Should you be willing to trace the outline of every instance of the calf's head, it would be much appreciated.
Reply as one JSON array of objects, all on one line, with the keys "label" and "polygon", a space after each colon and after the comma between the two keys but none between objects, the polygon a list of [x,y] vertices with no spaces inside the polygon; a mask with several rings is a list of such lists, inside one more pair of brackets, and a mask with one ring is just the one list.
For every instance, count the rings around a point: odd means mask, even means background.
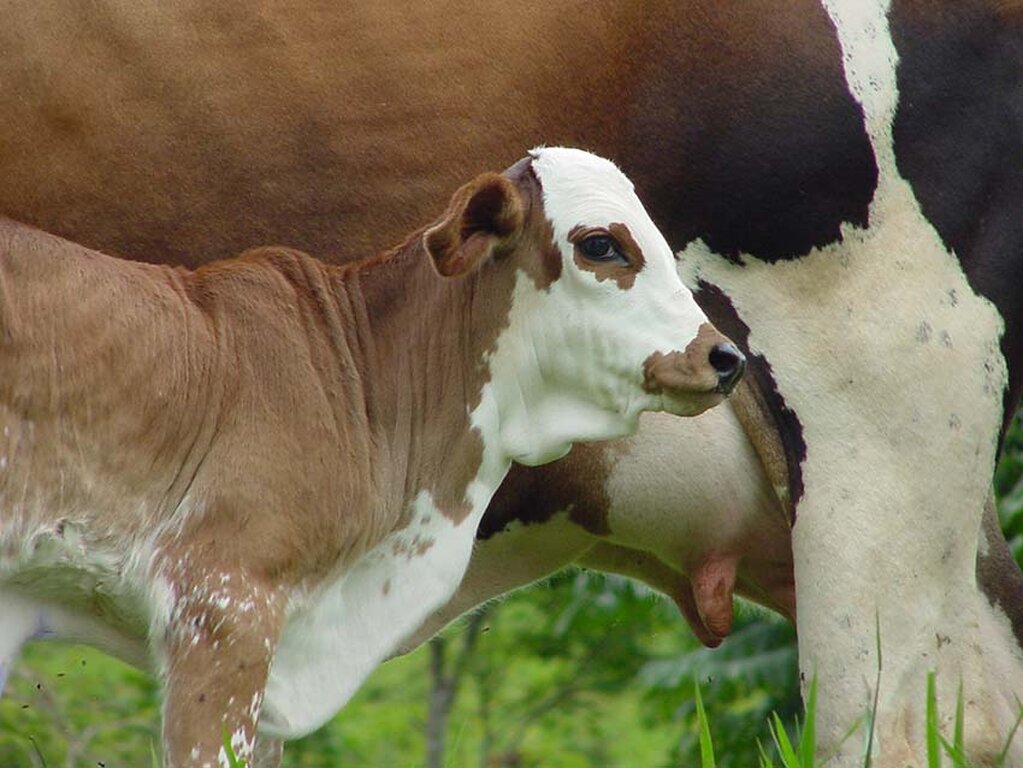
[{"label": "calf's head", "polygon": [[740,378],[745,362],[736,347],[710,324],[678,277],[673,253],[638,199],[629,180],[611,162],[574,148],[539,148],[503,174],[484,174],[457,192],[443,218],[425,232],[424,243],[441,275],[477,281],[473,313],[491,312],[500,317],[501,331],[480,351],[489,379],[483,407],[497,424],[506,454],[524,464],[544,463],[568,452],[570,441],[607,439],[635,432],[641,411],[653,410],[693,416],[720,402]]}]

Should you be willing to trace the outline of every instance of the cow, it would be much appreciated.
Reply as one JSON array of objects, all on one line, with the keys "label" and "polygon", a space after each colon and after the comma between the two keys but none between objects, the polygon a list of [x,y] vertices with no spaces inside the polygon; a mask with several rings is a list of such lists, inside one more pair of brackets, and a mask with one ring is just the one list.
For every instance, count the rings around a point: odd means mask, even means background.
[{"label": "cow", "polygon": [[[836,754],[834,765],[858,764],[859,739],[842,740],[852,722],[875,724],[874,765],[922,765],[925,675],[937,670],[939,711],[947,724],[963,681],[968,756],[979,765],[994,758],[1015,721],[1023,664],[1023,582],[997,527],[988,483],[1000,433],[1016,408],[1023,380],[1021,178],[1011,159],[1021,154],[1019,67],[1021,10],[1006,0],[847,0],[628,2],[476,4],[469,10],[433,2],[401,7],[369,2],[258,8],[233,0],[209,9],[193,1],[73,5],[64,0],[20,1],[0,32],[5,119],[0,128],[0,210],[95,247],[189,264],[196,254],[227,255],[256,242],[285,242],[332,260],[428,217],[427,203],[468,173],[513,159],[517,148],[541,142],[579,144],[616,159],[637,185],[668,241],[687,256],[682,272],[706,312],[747,351],[757,404],[733,460],[756,471],[793,523],[800,662],[806,681],[818,676],[821,754]],[[570,524],[600,538],[598,560],[626,569],[657,550],[653,523],[639,539],[618,540],[615,529],[628,524],[628,489],[660,490],[679,539],[710,527],[696,509],[670,509],[690,492],[706,498],[717,479],[620,465],[617,454],[596,452],[594,462],[566,462],[559,481]],[[673,575],[733,552],[660,553],[647,570],[686,594],[691,587]],[[548,541],[526,510],[509,503],[478,555],[519,532]],[[675,420],[680,465],[686,463],[689,422]],[[1008,764],[1023,765],[1023,737],[1016,735]],[[492,589],[467,583],[463,606]]]},{"label": "cow", "polygon": [[143,665],[151,652],[164,684],[164,765],[228,765],[222,729],[239,758],[251,759],[257,721],[270,735],[302,736],[333,715],[380,660],[456,588],[468,562],[479,520],[512,463],[541,464],[568,453],[572,441],[626,436],[646,409],[692,416],[722,401],[742,374],[742,354],[710,325],[678,278],[672,252],[644,211],[627,180],[612,163],[578,150],[541,147],[502,174],[486,173],[457,190],[441,218],[391,251],[333,268],[291,248],[258,248],[194,271],[116,259],[9,220],[0,224],[0,416],[4,433],[0,494],[0,652],[6,662],[20,644],[38,631],[86,641]]}]

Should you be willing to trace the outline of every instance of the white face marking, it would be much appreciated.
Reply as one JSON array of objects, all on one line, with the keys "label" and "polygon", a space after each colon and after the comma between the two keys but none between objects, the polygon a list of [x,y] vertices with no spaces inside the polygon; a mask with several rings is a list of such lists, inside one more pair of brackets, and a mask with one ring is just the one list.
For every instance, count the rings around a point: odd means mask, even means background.
[{"label": "white face marking", "polygon": [[[899,723],[921,722],[927,669],[940,666],[941,712],[954,712],[955,689],[961,674],[976,722],[1012,725],[1011,691],[1023,690],[1023,674],[1006,621],[995,615],[975,587],[974,568],[980,516],[990,488],[1006,373],[998,347],[1002,322],[991,305],[972,291],[954,257],[947,252],[896,168],[891,125],[898,98],[895,74],[897,56],[888,32],[887,3],[880,0],[832,0],[824,3],[838,28],[850,90],[862,104],[880,173],[867,231],[844,225],[843,242],[818,249],[803,259],[771,265],[746,255],[744,268],[731,265],[697,241],[683,255],[683,279],[692,287],[700,279],[721,287],[751,330],[749,346],[769,359],[780,391],[803,425],[808,458],[803,465],[804,490],[794,531],[801,667],[807,681],[817,674],[820,689],[818,719],[822,750],[837,746],[847,728],[869,708],[876,674],[875,617],[879,618],[884,662],[878,730],[881,755],[894,759],[909,738],[919,759],[923,731],[915,726],[899,736]],[[857,739],[846,740],[835,765],[860,765]],[[936,648],[936,633],[953,640]]]},{"label": "white face marking", "polygon": [[[640,411],[669,408],[695,414],[715,402],[701,395],[679,404],[643,390],[643,362],[655,352],[684,351],[707,320],[676,274],[673,254],[634,193],[631,183],[611,162],[574,149],[546,148],[533,151],[533,167],[543,188],[543,204],[562,258],[562,275],[548,290],[539,291],[525,275],[518,276],[510,321],[488,362],[493,377],[483,398],[492,397],[506,453],[523,464],[547,462],[567,452],[572,441],[608,439],[635,432]],[[624,224],[642,251],[645,264],[627,290],[577,265],[568,234],[578,227],[608,228],[613,224]]]}]

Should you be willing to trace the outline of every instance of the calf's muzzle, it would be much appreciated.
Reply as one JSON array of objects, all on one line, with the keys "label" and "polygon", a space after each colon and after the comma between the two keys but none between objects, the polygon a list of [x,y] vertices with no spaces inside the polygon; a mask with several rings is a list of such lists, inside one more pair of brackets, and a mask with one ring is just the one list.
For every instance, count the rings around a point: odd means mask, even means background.
[{"label": "calf's muzzle", "polygon": [[683,351],[655,352],[644,362],[644,388],[650,393],[716,393],[726,395],[730,393],[743,375],[747,360],[733,343],[708,323],[701,326],[696,337]]}]

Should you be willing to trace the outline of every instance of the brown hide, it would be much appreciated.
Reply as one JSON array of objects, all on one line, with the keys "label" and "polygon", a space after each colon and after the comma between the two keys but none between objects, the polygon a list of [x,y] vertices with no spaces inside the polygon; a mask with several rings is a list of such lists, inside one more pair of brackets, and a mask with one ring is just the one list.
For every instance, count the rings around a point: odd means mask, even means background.
[{"label": "brown hide", "polygon": [[[0,212],[90,246],[141,259],[193,264],[195,260],[231,256],[253,245],[282,244],[338,261],[372,253],[430,218],[433,206],[468,176],[509,163],[536,143],[577,145],[618,160],[643,194],[655,191],[654,220],[669,227],[673,246],[693,236],[695,205],[676,205],[672,195],[754,187],[747,179],[718,178],[708,137],[727,147],[713,121],[789,135],[802,123],[767,95],[772,87],[816,76],[815,110],[839,73],[832,32],[823,12],[812,3],[746,3],[742,14],[731,13],[716,0],[638,5],[611,0],[561,3],[476,3],[466,7],[437,3],[268,4],[107,0],[82,6],[62,0],[16,0],[0,30],[0,88],[5,118],[0,127]],[[663,111],[671,120],[659,126],[649,116]],[[678,186],[690,177],[694,188]]]},{"label": "brown hide", "polygon": [[[506,165],[530,145],[576,144],[616,159],[650,198],[655,221],[668,228],[677,247],[718,214],[711,201],[760,188],[759,177],[777,178],[780,167],[761,148],[759,165],[736,152],[751,147],[751,139],[799,136],[803,119],[770,94],[814,76],[814,111],[827,115],[839,72],[833,33],[822,10],[809,0],[780,8],[763,0],[744,4],[742,15],[716,0],[638,5],[614,0],[580,3],[477,3],[468,8],[435,2],[396,5],[376,2],[290,5],[109,0],[84,6],[60,0],[19,0],[0,29],[0,96],[6,113],[0,124],[0,212],[94,248],[132,258],[193,266],[267,243],[299,248],[325,260],[344,261],[376,252],[436,214],[436,204],[470,174]],[[782,215],[766,200],[756,200],[777,227]],[[576,515],[606,516],[604,507],[584,512],[575,504]],[[556,475],[574,471],[568,462],[550,469]],[[531,514],[513,499],[519,519]],[[731,178],[730,161],[745,175]],[[800,225],[814,217],[798,211]],[[568,476],[556,484],[579,486]]]}]

